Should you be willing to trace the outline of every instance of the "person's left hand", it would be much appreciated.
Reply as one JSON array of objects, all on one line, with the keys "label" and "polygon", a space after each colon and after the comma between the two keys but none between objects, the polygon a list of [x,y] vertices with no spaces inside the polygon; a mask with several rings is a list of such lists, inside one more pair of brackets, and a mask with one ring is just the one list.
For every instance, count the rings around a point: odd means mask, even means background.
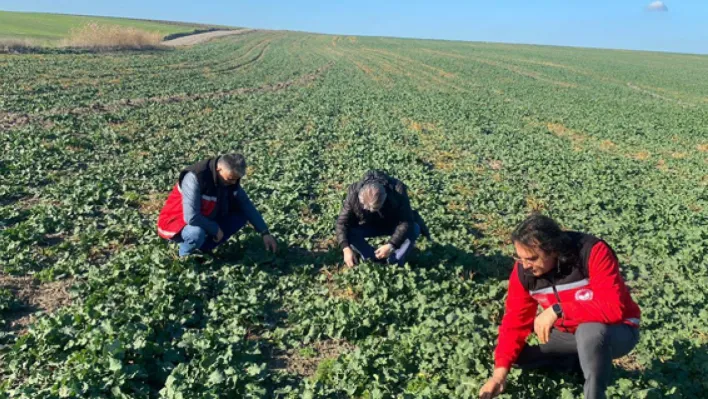
[{"label": "person's left hand", "polygon": [[534,330],[539,339],[542,344],[546,344],[549,339],[551,330],[554,324],[558,317],[550,306],[535,318],[534,325]]},{"label": "person's left hand", "polygon": [[380,247],[375,251],[375,255],[377,259],[387,259],[389,255],[393,249],[393,245],[389,243]]},{"label": "person's left hand", "polygon": [[265,247],[266,250],[275,253],[277,250],[277,245],[276,241],[272,235],[268,234],[263,236],[263,240]]}]

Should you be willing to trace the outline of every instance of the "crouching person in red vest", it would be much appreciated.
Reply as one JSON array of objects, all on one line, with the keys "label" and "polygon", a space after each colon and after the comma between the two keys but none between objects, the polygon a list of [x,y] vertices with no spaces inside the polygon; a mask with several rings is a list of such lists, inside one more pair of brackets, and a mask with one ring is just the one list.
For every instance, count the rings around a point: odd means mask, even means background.
[{"label": "crouching person in red vest", "polygon": [[161,211],[158,220],[158,233],[160,237],[179,243],[179,256],[187,256],[198,250],[207,254],[238,231],[248,222],[262,235],[266,250],[274,252],[278,249],[276,242],[271,235],[265,222],[241,186],[240,181],[246,174],[246,162],[242,154],[231,154],[205,160],[188,167],[181,172],[178,180]]},{"label": "crouching person in red vest", "polygon": [[[495,368],[492,376],[481,389],[479,398],[492,398],[503,391],[509,369],[514,364],[523,369],[543,368],[561,370],[581,369],[585,379],[584,390],[585,398],[605,398],[605,390],[611,379],[612,360],[628,354],[638,342],[640,309],[632,299],[620,273],[618,260],[607,243],[591,235],[563,230],[549,217],[535,214],[523,221],[511,235],[518,256],[510,277],[505,312],[499,331],[498,345],[495,352]],[[526,339],[533,330],[537,335],[541,345],[526,345]],[[537,315],[538,304],[545,310]]]}]

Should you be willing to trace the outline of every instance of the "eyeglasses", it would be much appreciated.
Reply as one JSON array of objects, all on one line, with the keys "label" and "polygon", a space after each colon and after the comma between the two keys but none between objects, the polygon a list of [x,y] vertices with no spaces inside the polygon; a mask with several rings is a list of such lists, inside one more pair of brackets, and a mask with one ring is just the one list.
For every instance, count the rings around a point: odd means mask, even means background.
[{"label": "eyeglasses", "polygon": [[517,262],[524,266],[526,266],[531,264],[535,261],[532,261],[526,260],[517,256],[512,256],[513,259]]}]

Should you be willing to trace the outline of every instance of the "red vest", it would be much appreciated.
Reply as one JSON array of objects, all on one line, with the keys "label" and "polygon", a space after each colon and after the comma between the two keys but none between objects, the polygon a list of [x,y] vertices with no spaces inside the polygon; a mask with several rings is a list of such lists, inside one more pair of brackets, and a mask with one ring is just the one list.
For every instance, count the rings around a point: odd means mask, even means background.
[{"label": "red vest", "polygon": [[[596,295],[590,284],[591,268],[589,261],[590,255],[596,244],[602,240],[591,235],[577,232],[567,232],[578,249],[578,260],[576,264],[562,266],[559,270],[554,270],[541,277],[535,277],[525,273],[521,264],[515,265],[519,280],[532,298],[545,309],[556,303],[569,306],[580,306],[594,299]],[[639,326],[640,309],[631,298],[622,280],[620,300],[623,306],[624,323],[637,327]],[[576,320],[567,320],[559,319],[556,323],[555,327],[564,332],[574,332],[580,322]],[[611,248],[607,246],[611,253],[616,258]]]},{"label": "red vest", "polygon": [[611,248],[603,241],[590,235],[574,232],[567,233],[576,245],[578,257],[572,264],[561,264],[560,268],[538,277],[524,273],[523,265],[516,263],[511,273],[505,311],[499,331],[498,345],[495,351],[495,367],[510,368],[526,344],[526,339],[533,330],[539,304],[544,310],[556,303],[560,304],[563,315],[556,320],[554,327],[561,331],[573,333],[581,323],[626,324],[636,327],[639,325],[640,309],[633,300],[620,273],[619,262]]},{"label": "red vest", "polygon": [[[197,163],[183,170],[180,174],[178,181],[173,188],[168,198],[159,215],[157,225],[157,231],[159,236],[166,239],[171,239],[181,231],[186,225],[184,218],[182,199],[182,195],[180,187],[182,180],[187,173],[194,173],[197,177],[201,193],[201,213],[207,217],[218,208],[217,197],[219,186],[216,167],[219,157],[205,160]],[[227,189],[236,192],[240,187],[240,182]],[[227,197],[233,199],[233,193]],[[230,206],[230,204],[226,204],[223,206]]]},{"label": "red vest", "polygon": [[[174,187],[169,196],[158,217],[157,230],[159,236],[166,239],[171,239],[180,232],[186,225],[183,212],[182,196],[179,184],[178,182]],[[202,195],[201,204],[201,213],[208,217],[216,207],[216,196]]]}]

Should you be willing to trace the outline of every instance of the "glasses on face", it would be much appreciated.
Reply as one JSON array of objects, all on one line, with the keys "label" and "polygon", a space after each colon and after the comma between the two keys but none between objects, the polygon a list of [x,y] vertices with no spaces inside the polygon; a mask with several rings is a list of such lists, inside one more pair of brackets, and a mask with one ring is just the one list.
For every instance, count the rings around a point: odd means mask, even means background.
[{"label": "glasses on face", "polygon": [[231,174],[228,179],[222,176],[222,181],[223,179],[224,184],[229,185],[233,185],[240,181],[242,178],[243,177],[236,174]]},{"label": "glasses on face", "polygon": [[521,258],[515,255],[511,257],[517,262],[524,266],[526,266],[533,265],[533,263],[538,259],[533,260],[529,260]]}]

